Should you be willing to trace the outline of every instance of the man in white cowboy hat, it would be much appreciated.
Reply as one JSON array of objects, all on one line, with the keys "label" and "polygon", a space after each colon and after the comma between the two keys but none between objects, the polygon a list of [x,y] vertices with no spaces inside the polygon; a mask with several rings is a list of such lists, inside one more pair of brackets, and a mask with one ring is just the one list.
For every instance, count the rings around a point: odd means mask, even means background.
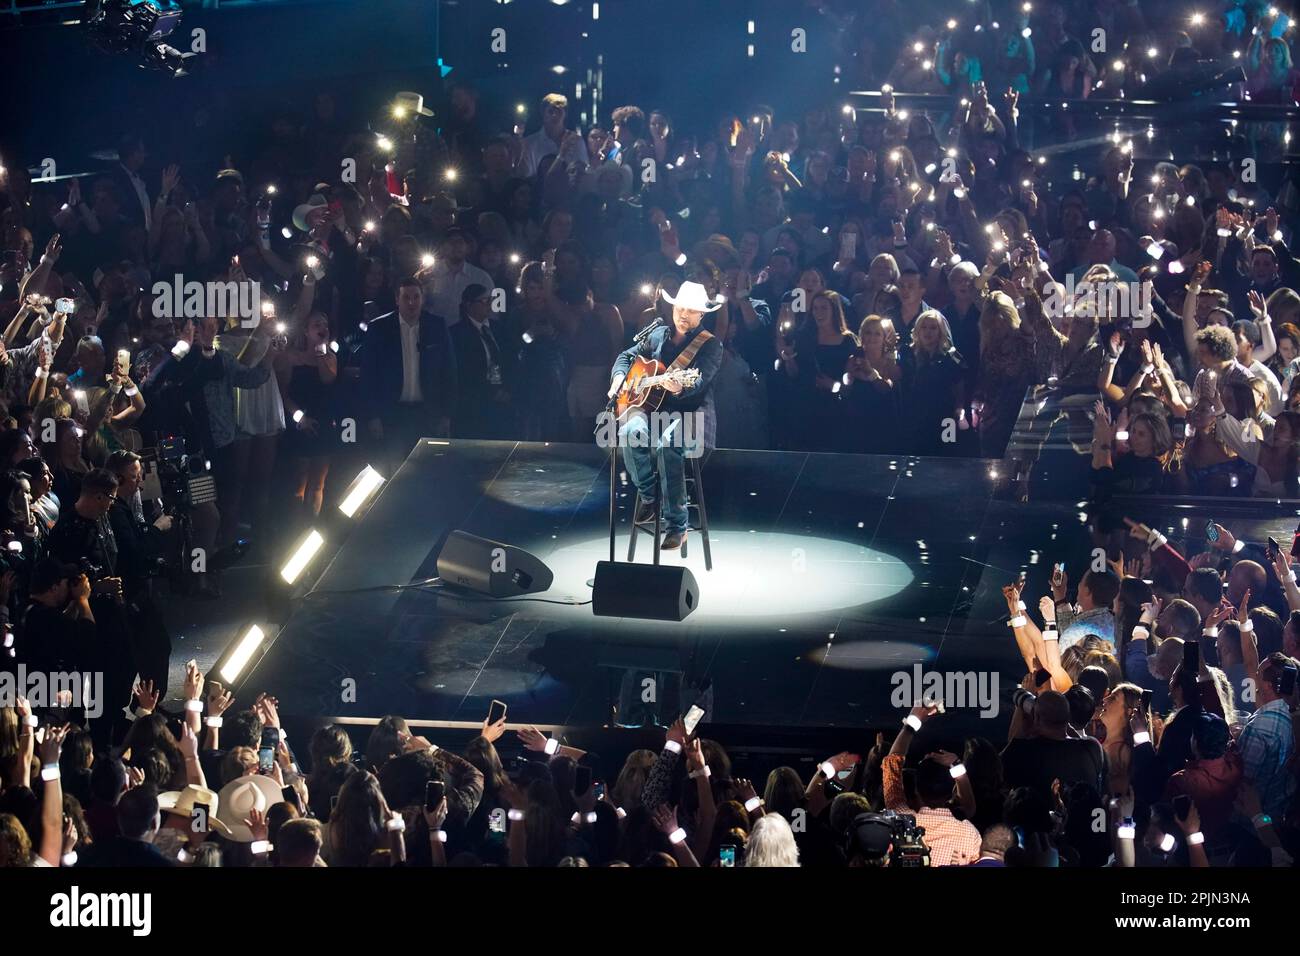
[{"label": "man in white cowboy hat", "polygon": [[[718,310],[725,300],[720,296],[711,296],[703,284],[685,280],[674,297],[661,289],[662,298],[673,306],[672,324],[653,329],[643,340],[621,353],[613,368],[609,396],[614,397],[636,358],[654,358],[668,366],[689,349],[692,356],[683,365],[700,370],[699,382],[688,387],[673,382],[664,386],[670,393],[659,410],[677,417],[677,427],[652,429],[645,415],[633,414],[620,426],[619,437],[628,471],[643,501],[636,520],[648,519],[662,493],[662,516],[666,527],[662,550],[676,550],[686,538],[688,527],[685,480],[685,457],[698,455],[705,448],[712,447],[715,428],[712,385],[723,359],[722,342],[700,326],[706,313]],[[690,412],[701,415],[703,430],[686,427],[679,415]],[[659,476],[655,460],[662,448],[663,474]]]},{"label": "man in white cowboy hat", "polygon": [[542,100],[542,128],[524,138],[522,155],[516,169],[517,174],[528,179],[534,176],[542,159],[549,155],[556,155],[559,161],[580,161],[586,165],[590,164],[587,148],[583,137],[578,133],[566,130],[565,123],[568,101],[562,93],[548,93]]},{"label": "man in white cowboy hat", "polygon": [[203,786],[191,784],[181,791],[170,791],[159,794],[158,801],[162,816],[160,829],[154,839],[154,845],[168,858],[175,859],[188,845],[201,843],[211,831],[227,838],[231,837],[230,829],[216,816],[220,800],[218,794]]},{"label": "man in white cowboy hat", "polygon": [[246,822],[254,809],[264,816],[271,806],[284,801],[281,790],[268,775],[250,774],[236,779],[225,785],[218,796],[216,812],[216,819],[228,832],[228,838],[236,842],[251,843],[255,837]]},{"label": "man in white cowboy hat", "polygon": [[307,202],[296,206],[293,212],[292,219],[294,226],[302,232],[310,232],[329,214],[329,203],[321,193],[314,193],[309,198]]}]

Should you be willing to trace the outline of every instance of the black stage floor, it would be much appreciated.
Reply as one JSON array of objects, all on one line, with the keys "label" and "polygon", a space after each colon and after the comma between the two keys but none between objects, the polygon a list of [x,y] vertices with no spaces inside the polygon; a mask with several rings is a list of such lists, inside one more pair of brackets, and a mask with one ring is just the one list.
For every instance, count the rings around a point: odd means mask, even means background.
[{"label": "black stage floor", "polygon": [[[1055,560],[1083,560],[1091,549],[1079,501],[1007,501],[1004,464],[968,459],[913,458],[722,450],[711,453],[703,471],[715,566],[706,572],[699,534],[692,531],[689,559],[668,553],[664,563],[686,561],[700,585],[699,610],[679,624],[594,617],[586,602],[596,562],[608,557],[608,454],[593,446],[464,441],[422,442],[385,486],[246,680],[273,689],[290,716],[371,719],[393,712],[418,721],[480,722],[492,697],[508,702],[510,722],[574,727],[608,725],[626,667],[682,674],[691,686],[712,679],[712,722],[798,728],[892,726],[904,712],[891,699],[896,673],[926,670],[996,677],[998,706],[992,714],[974,700],[950,711],[967,729],[996,739],[1004,733],[1011,694],[1023,670],[1008,630],[1001,586],[1025,570],[1035,604]],[[552,589],[539,597],[558,602],[459,600],[445,592],[364,590],[432,578],[441,541],[454,529],[516,545],[542,558],[556,574]],[[1278,504],[1260,512],[1235,503],[1240,524],[1290,537],[1295,510]],[[1086,461],[1048,446],[1035,469],[1080,472],[1086,485]],[[620,479],[618,555],[626,554],[631,488]],[[1149,503],[1145,513],[1175,530],[1192,509]],[[679,712],[671,678],[663,678],[660,720]],[[619,723],[644,720],[625,699]],[[637,558],[649,561],[648,537],[642,539]]]}]

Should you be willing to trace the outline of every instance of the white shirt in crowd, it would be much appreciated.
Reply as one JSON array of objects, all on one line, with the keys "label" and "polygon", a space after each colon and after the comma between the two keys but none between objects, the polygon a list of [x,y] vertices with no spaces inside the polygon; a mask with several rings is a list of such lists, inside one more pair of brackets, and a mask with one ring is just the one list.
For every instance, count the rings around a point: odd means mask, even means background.
[{"label": "white shirt in crowd", "polygon": [[414,323],[409,323],[398,315],[398,323],[401,334],[403,370],[403,383],[399,401],[403,403],[418,403],[423,401],[420,382],[419,336],[420,328],[419,316]]},{"label": "white shirt in crowd", "polygon": [[471,284],[479,284],[490,290],[494,287],[494,282],[484,270],[465,261],[456,270],[444,259],[440,259],[435,265],[423,284],[425,301],[429,310],[444,319],[448,327],[459,322],[461,297],[465,289]]},{"label": "white shirt in crowd", "polygon": [[[534,176],[542,159],[549,155],[560,155],[560,144],[549,137],[544,127],[523,138],[523,151],[517,171],[522,177],[526,178]],[[580,161],[590,166],[589,157],[584,137],[579,137],[573,150],[573,154],[562,157],[567,161]]]}]

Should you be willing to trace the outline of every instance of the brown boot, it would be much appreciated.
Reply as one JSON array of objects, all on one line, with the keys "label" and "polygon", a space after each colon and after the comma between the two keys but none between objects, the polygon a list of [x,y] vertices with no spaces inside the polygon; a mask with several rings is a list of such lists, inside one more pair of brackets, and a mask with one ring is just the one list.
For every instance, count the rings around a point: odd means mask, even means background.
[{"label": "brown boot", "polygon": [[663,551],[678,550],[685,541],[687,532],[674,532],[670,531],[665,536],[660,547]]}]

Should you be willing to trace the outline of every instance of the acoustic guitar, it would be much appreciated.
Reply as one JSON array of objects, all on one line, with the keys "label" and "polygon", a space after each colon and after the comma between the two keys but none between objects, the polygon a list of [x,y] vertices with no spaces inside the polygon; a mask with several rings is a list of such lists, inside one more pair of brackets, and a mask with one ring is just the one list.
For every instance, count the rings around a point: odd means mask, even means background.
[{"label": "acoustic guitar", "polygon": [[669,369],[659,360],[638,357],[628,371],[616,399],[616,416],[621,422],[635,408],[647,413],[658,410],[669,393],[663,386],[668,382],[676,382],[687,388],[700,382],[701,373],[698,368],[679,368]]}]

